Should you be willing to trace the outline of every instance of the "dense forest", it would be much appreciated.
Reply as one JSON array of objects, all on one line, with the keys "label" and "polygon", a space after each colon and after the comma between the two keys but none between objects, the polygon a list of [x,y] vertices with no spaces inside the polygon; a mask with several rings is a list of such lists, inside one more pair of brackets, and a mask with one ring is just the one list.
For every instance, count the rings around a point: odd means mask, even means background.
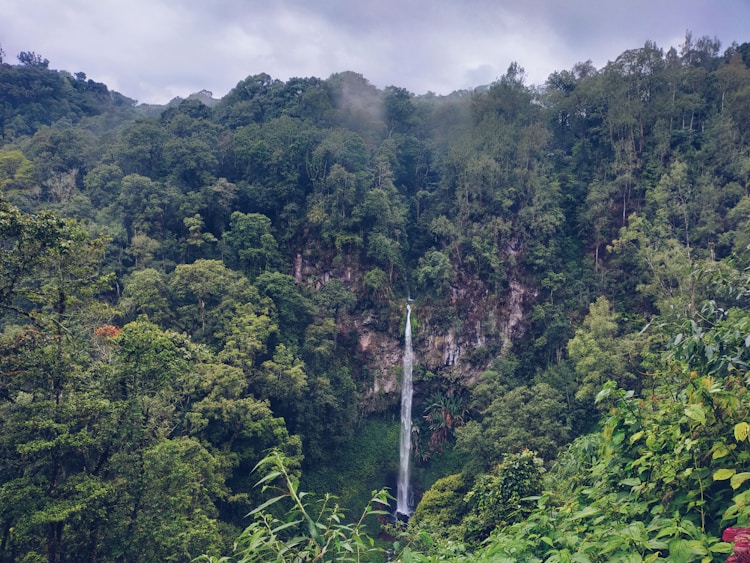
[{"label": "dense forest", "polygon": [[[204,91],[162,106],[141,105],[80,73],[53,70],[41,55],[23,51],[13,63],[0,51],[0,562],[273,561],[469,562],[750,561],[750,481],[750,43],[729,45],[687,33],[683,44],[666,50],[649,41],[597,70],[589,61],[552,74],[543,85],[529,85],[518,62],[493,84],[446,95],[415,95],[397,85],[379,89],[355,72],[279,81],[264,73],[247,77],[220,100]],[[398,458],[401,369],[407,302],[411,302],[415,358],[412,448],[414,512],[408,522],[392,518]]]}]

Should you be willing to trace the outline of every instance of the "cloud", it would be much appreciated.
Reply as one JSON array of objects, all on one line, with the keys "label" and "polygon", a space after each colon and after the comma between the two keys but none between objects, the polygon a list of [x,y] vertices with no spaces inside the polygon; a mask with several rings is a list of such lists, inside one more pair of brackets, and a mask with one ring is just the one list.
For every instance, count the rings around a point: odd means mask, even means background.
[{"label": "cloud", "polygon": [[431,91],[441,94],[490,82],[503,74],[513,60],[526,69],[529,83],[542,83],[552,71],[571,68],[577,62],[590,59],[599,68],[628,48],[637,48],[650,38],[662,47],[679,44],[688,28],[696,35],[717,35],[726,43],[745,40],[744,24],[750,20],[750,4],[745,0],[725,0],[719,4],[710,0],[608,0],[527,0],[523,2],[504,0],[364,0],[281,0],[274,2],[255,0],[65,0],[0,0],[0,40],[10,61],[20,51],[32,50],[49,59],[52,68],[86,72],[88,76],[140,101],[158,103],[205,88],[221,97],[246,76],[264,72],[283,80],[296,76],[327,76],[347,69],[360,73],[377,86],[397,85],[416,93]]}]

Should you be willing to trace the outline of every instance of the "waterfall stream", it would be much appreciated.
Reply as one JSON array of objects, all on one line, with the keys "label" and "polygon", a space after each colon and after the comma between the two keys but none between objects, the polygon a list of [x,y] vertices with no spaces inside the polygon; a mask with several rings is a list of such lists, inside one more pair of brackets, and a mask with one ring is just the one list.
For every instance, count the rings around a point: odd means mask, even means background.
[{"label": "waterfall stream", "polygon": [[400,465],[397,492],[397,505],[396,512],[408,516],[412,513],[409,503],[409,467],[411,444],[412,379],[413,359],[411,324],[411,307],[407,304],[407,312],[404,341],[403,372],[401,406]]}]

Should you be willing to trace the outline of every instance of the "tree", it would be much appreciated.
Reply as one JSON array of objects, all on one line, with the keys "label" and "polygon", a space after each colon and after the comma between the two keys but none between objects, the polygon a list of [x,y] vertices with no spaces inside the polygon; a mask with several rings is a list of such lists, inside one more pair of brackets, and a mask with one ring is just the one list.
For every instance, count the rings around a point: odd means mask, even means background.
[{"label": "tree", "polygon": [[623,386],[632,387],[638,383],[631,366],[635,359],[629,355],[631,351],[627,340],[619,337],[618,316],[612,309],[611,303],[601,295],[589,308],[589,312],[583,322],[583,326],[576,331],[574,337],[568,342],[568,351],[581,385],[575,395],[579,400],[592,401],[606,381],[612,380]]},{"label": "tree", "polygon": [[634,260],[635,265],[645,273],[636,288],[639,294],[651,301],[661,314],[667,317],[681,318],[695,315],[697,304],[700,300],[700,287],[698,276],[697,261],[692,258],[690,249],[674,237],[670,229],[665,230],[663,222],[654,223],[643,217],[635,214],[630,217],[628,227],[620,229],[619,238],[613,241],[611,248],[615,253]]},{"label": "tree", "polygon": [[431,433],[430,446],[432,450],[441,450],[444,446],[453,436],[454,430],[466,424],[466,416],[469,410],[466,406],[462,395],[435,393],[428,398],[423,417],[427,422]]},{"label": "tree", "polygon": [[0,308],[37,322],[33,314],[38,311],[53,317],[39,317],[38,322],[58,323],[55,333],[61,334],[61,323],[76,310],[81,302],[106,287],[111,281],[111,276],[98,274],[98,267],[104,243],[102,239],[91,240],[87,231],[76,221],[60,219],[48,212],[32,215],[24,214],[0,197],[0,234],[3,242],[0,246],[0,263],[3,267],[0,276]]},{"label": "tree", "polygon": [[175,317],[176,325],[197,340],[221,347],[221,343],[228,333],[228,326],[238,308],[245,303],[258,303],[260,299],[257,292],[241,274],[227,268],[220,261],[200,259],[191,264],[180,264],[170,276],[168,287]]},{"label": "tree", "polygon": [[376,267],[366,272],[363,278],[363,284],[369,294],[377,300],[386,300],[390,297],[392,290],[388,275],[381,269]]},{"label": "tree", "polygon": [[219,178],[210,185],[202,189],[201,193],[203,202],[203,217],[205,218],[206,224],[211,233],[218,237],[226,231],[232,211],[236,204],[238,199],[238,187],[234,184],[229,182],[224,178]]},{"label": "tree", "polygon": [[533,511],[535,505],[533,497],[542,491],[543,462],[532,451],[524,450],[518,453],[506,455],[501,463],[497,465],[491,473],[479,476],[471,490],[465,497],[472,506],[472,512],[466,520],[466,540],[475,544],[485,539],[493,529],[505,527],[512,523],[521,521]]},{"label": "tree", "polygon": [[230,251],[228,262],[239,267],[252,279],[264,272],[275,271],[281,266],[283,262],[278,243],[272,233],[271,220],[264,215],[257,213],[246,214],[236,211],[231,216],[229,229],[224,235],[223,239]]},{"label": "tree", "polygon": [[664,227],[665,231],[674,233],[673,236],[679,240],[685,248],[688,258],[690,255],[692,244],[695,237],[692,233],[697,223],[698,207],[700,202],[695,189],[688,177],[686,164],[679,161],[674,161],[668,173],[664,174],[654,189],[649,195],[654,198],[657,210],[655,221]]},{"label": "tree", "polygon": [[608,244],[614,237],[617,228],[612,224],[612,210],[615,206],[614,199],[616,188],[613,184],[596,180],[590,184],[586,198],[586,206],[582,213],[582,218],[585,223],[591,229],[593,237],[595,269],[598,271],[600,267],[600,252],[602,245]]},{"label": "tree", "polygon": [[85,339],[69,338],[59,345],[54,335],[26,327],[3,335],[0,346],[2,350],[3,396],[0,406],[0,420],[4,429],[0,445],[0,479],[4,485],[0,488],[0,517],[3,533],[0,551],[3,558],[14,559],[23,555],[53,562],[62,561],[72,543],[80,542],[80,554],[89,554],[90,548],[85,539],[91,530],[88,517],[102,509],[101,499],[113,491],[100,472],[109,430],[117,424],[113,410],[98,392],[91,392],[90,383],[73,352],[85,346]]},{"label": "tree", "polygon": [[126,313],[127,318],[134,320],[140,315],[147,315],[151,321],[162,326],[168,326],[173,317],[168,301],[169,295],[165,276],[158,270],[151,268],[147,268],[133,272],[124,285],[122,298],[120,304]]},{"label": "tree", "polygon": [[83,185],[93,204],[97,207],[103,207],[110,205],[116,201],[120,190],[120,186],[124,175],[119,166],[112,164],[99,164],[89,171],[83,178]]},{"label": "tree", "polygon": [[30,203],[39,195],[39,188],[33,181],[32,173],[33,169],[32,163],[25,157],[21,151],[15,150],[2,150],[0,153],[0,192],[6,198],[11,201],[15,201],[19,204],[29,208]]},{"label": "tree", "polygon": [[415,274],[417,282],[421,289],[430,292],[437,297],[444,297],[450,288],[450,285],[455,275],[453,268],[448,257],[442,252],[435,250],[431,250],[419,259],[418,266]]},{"label": "tree", "polygon": [[186,192],[211,183],[215,179],[218,161],[210,143],[213,139],[201,139],[199,135],[192,135],[188,137],[177,137],[167,140],[162,147],[162,156],[164,160],[164,164],[169,171],[169,177]]},{"label": "tree", "polygon": [[282,414],[292,423],[292,428],[296,428],[296,411],[300,410],[303,394],[307,389],[307,376],[304,363],[298,358],[283,344],[279,344],[274,351],[273,358],[265,361],[253,372],[251,384],[251,388],[257,396],[271,400],[275,412]]},{"label": "tree", "polygon": [[306,467],[312,467],[328,458],[332,453],[349,443],[356,432],[356,426],[359,416],[358,404],[360,396],[347,366],[333,365],[320,374],[309,370],[307,387],[304,392],[307,399],[297,406],[296,421],[297,430],[303,437]]},{"label": "tree", "polygon": [[284,454],[290,470],[298,471],[302,456],[302,445],[299,435],[290,435],[285,421],[273,413],[267,400],[254,397],[250,392],[249,384],[250,380],[243,370],[226,364],[209,362],[198,366],[197,386],[191,396],[192,404],[183,421],[186,432],[198,438],[225,467],[217,468],[227,475],[226,484],[230,494],[222,494],[216,501],[222,522],[229,522],[240,527],[246,525],[246,516],[253,503],[262,499],[257,490],[253,488],[252,469],[273,447]]},{"label": "tree", "polygon": [[250,373],[251,369],[257,367],[260,359],[264,358],[268,351],[268,347],[272,337],[276,337],[278,332],[278,326],[272,321],[270,301],[263,303],[246,303],[239,306],[229,322],[223,350],[219,353],[219,358],[232,365],[239,367],[246,373]]},{"label": "tree", "polygon": [[186,239],[186,257],[188,262],[190,256],[209,257],[213,254],[212,248],[218,243],[218,239],[214,235],[209,232],[204,232],[205,224],[203,218],[200,214],[196,214],[191,217],[183,217],[183,224],[188,231]]},{"label": "tree", "polygon": [[156,180],[163,178],[164,170],[163,147],[168,140],[168,136],[164,129],[153,121],[141,121],[131,125],[119,138],[118,143],[114,146],[117,163],[123,172],[127,175],[135,174]]},{"label": "tree", "polygon": [[310,300],[296,283],[293,277],[279,272],[266,272],[255,278],[255,285],[262,296],[272,299],[277,315],[281,341],[294,350],[298,350],[300,345],[303,340],[306,327],[311,322],[312,306]]},{"label": "tree", "polygon": [[361,197],[357,175],[349,172],[342,166],[336,162],[321,184],[321,191],[313,195],[309,204],[308,220],[312,223],[320,225],[321,235],[326,243],[340,251],[347,245],[361,245],[361,235],[355,234],[357,222],[353,214],[354,209]]},{"label": "tree", "polygon": [[481,421],[470,421],[463,427],[456,429],[457,445],[460,449],[471,453],[476,463],[484,469],[498,462],[505,454],[514,453],[533,448],[543,458],[547,460],[554,459],[559,448],[568,441],[571,430],[565,398],[548,384],[538,383],[533,385],[525,385],[514,388],[493,399],[489,406],[481,412]]},{"label": "tree", "polygon": [[411,131],[416,124],[416,115],[417,109],[412,99],[413,95],[405,89],[393,86],[390,86],[385,89],[383,101],[385,112],[385,121],[388,127],[389,135],[397,133],[407,133]]},{"label": "tree", "polygon": [[374,232],[368,237],[367,254],[378,266],[385,267],[389,273],[389,282],[392,283],[394,274],[397,266],[402,268],[401,249],[399,242],[380,232]]},{"label": "tree", "polygon": [[283,86],[280,80],[274,79],[266,73],[261,73],[246,78],[238,83],[222,100],[215,109],[217,119],[221,122],[234,128],[253,123],[261,123],[273,116],[281,108],[274,108],[271,102],[272,94]]},{"label": "tree", "polygon": [[314,294],[312,298],[320,313],[318,314],[331,315],[335,321],[341,316],[350,313],[357,302],[357,295],[340,280],[336,279],[331,279]]},{"label": "tree", "polygon": [[114,455],[111,468],[116,470],[122,484],[112,492],[119,497],[119,505],[109,517],[128,519],[120,509],[133,511],[126,527],[117,526],[118,522],[112,522],[113,529],[106,531],[111,557],[116,553],[123,559],[137,559],[189,561],[201,553],[219,548],[223,545],[215,501],[217,497],[226,495],[223,479],[222,460],[210,452],[196,438],[180,437],[173,439],[160,440],[145,449],[140,460],[135,464],[130,456]]},{"label": "tree", "polygon": [[40,55],[32,51],[23,51],[18,54],[17,58],[22,65],[26,66],[43,68],[44,69],[48,68],[49,62],[46,58],[44,58]]},{"label": "tree", "polygon": [[124,217],[124,224],[130,235],[143,234],[151,236],[162,233],[166,226],[166,215],[170,200],[169,195],[162,185],[158,184],[147,177],[136,174],[130,174],[122,178],[120,193],[118,197],[118,202],[122,209]]},{"label": "tree", "polygon": [[[48,561],[61,561],[66,523],[86,509],[102,491],[97,478],[79,470],[82,464],[95,458],[97,446],[87,425],[109,416],[109,408],[80,390],[85,385],[80,381],[87,362],[87,341],[98,310],[90,308],[92,297],[110,284],[112,277],[99,275],[102,241],[91,240],[85,230],[73,220],[63,221],[51,214],[25,215],[0,198],[0,238],[3,242],[0,252],[0,308],[5,332],[2,336],[0,404],[0,419],[6,431],[0,450],[0,478],[4,484],[1,502],[6,508],[2,515],[5,532],[2,549],[6,554],[44,545]],[[15,526],[19,535],[9,542],[8,531]],[[20,506],[17,500],[26,496],[29,502]],[[80,416],[83,411],[91,417],[88,421]]]},{"label": "tree", "polygon": [[110,557],[117,552],[131,559],[146,553],[157,559],[176,556],[183,560],[220,542],[215,502],[226,495],[225,482],[228,468],[226,462],[193,437],[188,436],[185,423],[199,379],[200,365],[209,361],[210,356],[205,349],[192,343],[186,335],[160,329],[150,322],[140,320],[126,325],[114,340],[115,352],[111,364],[97,366],[93,374],[97,378],[116,419],[101,437],[105,449],[99,462],[112,495],[101,499],[101,509],[107,517],[94,523]]}]

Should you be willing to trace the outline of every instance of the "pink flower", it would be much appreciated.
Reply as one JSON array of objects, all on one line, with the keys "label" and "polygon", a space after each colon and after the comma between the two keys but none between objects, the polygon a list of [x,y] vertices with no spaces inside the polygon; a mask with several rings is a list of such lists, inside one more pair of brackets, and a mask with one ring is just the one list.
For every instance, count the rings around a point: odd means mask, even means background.
[{"label": "pink flower", "polygon": [[746,527],[731,527],[724,530],[722,536],[722,540],[730,543],[734,543],[733,553],[727,559],[727,563],[750,563],[750,528]]},{"label": "pink flower", "polygon": [[750,528],[746,527],[732,527],[725,529],[722,535],[722,541],[731,543],[735,542],[738,536],[750,536]]},{"label": "pink flower", "polygon": [[737,558],[738,563],[750,563],[750,531],[741,536],[739,532],[735,538],[734,554]]}]

